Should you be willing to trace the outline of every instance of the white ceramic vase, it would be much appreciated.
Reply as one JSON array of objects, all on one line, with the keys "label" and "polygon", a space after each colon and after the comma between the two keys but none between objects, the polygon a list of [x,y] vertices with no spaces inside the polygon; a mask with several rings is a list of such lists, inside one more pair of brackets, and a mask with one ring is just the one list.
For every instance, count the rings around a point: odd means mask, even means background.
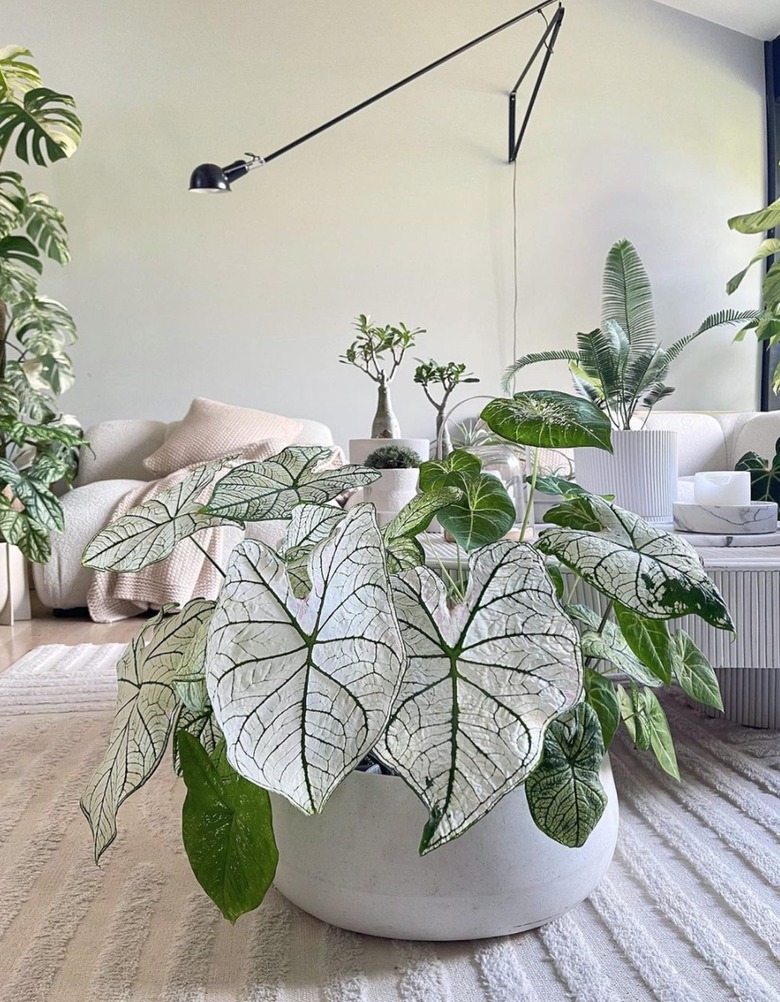
[{"label": "white ceramic vase", "polygon": [[678,460],[676,431],[655,429],[631,430],[612,430],[613,453],[591,448],[574,449],[575,474],[577,483],[593,494],[613,494],[617,505],[633,512],[648,520],[665,522],[672,520],[672,507],[677,495]]},{"label": "white ceramic vase", "polygon": [[392,516],[396,514],[416,495],[419,476],[418,468],[405,468],[381,470],[381,478],[366,486],[363,490],[363,500],[373,503],[379,513]]},{"label": "white ceramic vase", "polygon": [[572,850],[549,839],[533,823],[522,786],[508,795],[485,817],[459,838],[422,857],[417,849],[427,816],[424,806],[400,778],[354,772],[339,786],[320,815],[306,816],[279,796],[272,795],[275,832],[280,855],[275,886],[293,903],[322,920],[345,929],[375,936],[419,940],[459,940],[507,935],[539,926],[569,910],[592,893],[610,864],[618,836],[618,802],[608,758],[604,759],[600,776],[609,799],[603,816],[583,847]]},{"label": "white ceramic vase", "polygon": [[30,597],[27,582],[27,560],[19,548],[6,542],[0,542],[0,625],[14,625],[14,621],[31,619]]}]

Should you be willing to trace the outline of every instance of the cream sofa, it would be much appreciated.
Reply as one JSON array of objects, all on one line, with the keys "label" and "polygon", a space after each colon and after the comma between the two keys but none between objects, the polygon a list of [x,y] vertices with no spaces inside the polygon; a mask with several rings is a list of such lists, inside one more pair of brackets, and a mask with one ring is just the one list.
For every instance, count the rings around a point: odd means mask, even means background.
[{"label": "cream sofa", "polygon": [[[81,556],[89,540],[108,522],[115,507],[123,495],[140,484],[156,478],[145,468],[142,461],[161,446],[180,422],[165,423],[159,421],[130,419],[105,421],[87,429],[86,435],[91,447],[82,449],[77,477],[73,489],[61,498],[65,521],[65,532],[52,534],[52,557],[45,565],[35,564],[32,571],[34,587],[42,603],[49,608],[66,610],[85,607],[93,572],[81,566]],[[333,440],[330,428],[316,421],[298,419],[303,426],[296,444],[332,446]]]}]

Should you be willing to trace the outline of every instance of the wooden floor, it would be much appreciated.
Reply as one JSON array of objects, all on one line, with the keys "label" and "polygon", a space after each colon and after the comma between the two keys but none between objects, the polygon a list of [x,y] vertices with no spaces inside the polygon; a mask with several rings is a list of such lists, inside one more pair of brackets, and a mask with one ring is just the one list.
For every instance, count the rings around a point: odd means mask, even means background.
[{"label": "wooden floor", "polygon": [[101,644],[127,642],[138,633],[145,622],[144,618],[129,619],[110,624],[95,624],[85,614],[83,618],[54,618],[49,610],[37,607],[33,596],[33,616],[31,620],[18,622],[13,626],[0,626],[0,673],[6,669],[30,650],[41,645],[54,644],[76,645],[83,643]]}]

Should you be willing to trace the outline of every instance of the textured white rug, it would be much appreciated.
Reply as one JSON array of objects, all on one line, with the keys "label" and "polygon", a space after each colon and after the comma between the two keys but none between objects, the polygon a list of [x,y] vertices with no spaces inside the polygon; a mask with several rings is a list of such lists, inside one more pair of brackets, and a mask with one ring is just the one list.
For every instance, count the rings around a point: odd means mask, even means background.
[{"label": "textured white rug", "polygon": [[449,944],[394,942],[358,936],[321,924],[271,892],[260,910],[229,927],[202,894],[189,871],[178,834],[181,791],[167,768],[122,809],[119,838],[99,870],[91,862],[89,831],[77,807],[78,796],[103,748],[113,700],[113,665],[122,645],[37,648],[0,677],[0,1002],[560,1002],[732,1002],[779,1002],[780,990],[780,744],[778,733],[752,731],[705,719],[673,699],[666,702],[677,737],[683,783],[670,781],[650,762],[619,742],[611,757],[621,797],[621,836],[615,861],[596,894],[570,914],[537,931],[499,940]]}]

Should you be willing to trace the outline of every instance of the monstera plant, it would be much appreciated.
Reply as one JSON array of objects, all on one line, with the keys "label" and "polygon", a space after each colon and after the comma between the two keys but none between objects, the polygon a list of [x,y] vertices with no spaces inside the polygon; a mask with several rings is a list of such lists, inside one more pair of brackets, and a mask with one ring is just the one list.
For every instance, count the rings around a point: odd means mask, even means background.
[{"label": "monstera plant", "polygon": [[[0,535],[35,561],[45,561],[50,556],[50,532],[63,529],[62,510],[50,486],[56,481],[73,477],[81,434],[76,419],[60,414],[55,398],[73,384],[73,367],[66,350],[77,338],[73,318],[62,304],[37,292],[44,257],[64,266],[70,259],[64,218],[43,193],[28,191],[17,170],[0,170]],[[18,160],[44,167],[72,155],[80,144],[81,124],[75,112],[73,99],[43,86],[29,50],[13,44],[0,50],[0,161],[11,150]]]},{"label": "monstera plant", "polygon": [[[672,740],[656,690],[675,681],[699,701],[721,705],[715,674],[690,638],[667,622],[694,613],[721,630],[734,628],[725,605],[689,544],[566,482],[547,486],[565,494],[535,545],[503,539],[515,513],[500,481],[482,472],[478,458],[459,450],[420,467],[421,492],[382,530],[370,503],[344,511],[329,502],[346,488],[367,485],[379,474],[363,467],[322,468],[328,450],[291,446],[273,459],[220,472],[217,462],[194,471],[185,484],[119,518],[90,542],[84,563],[100,570],[132,571],[161,559],[211,525],[287,519],[285,539],[277,550],[247,537],[233,549],[217,600],[198,599],[148,620],[117,666],[119,693],[110,744],[82,798],[98,860],[115,836],[117,809],[156,771],[172,738],[173,765],[188,788],[182,816],[183,843],[197,879],[230,921],[261,903],[278,864],[271,794],[285,799],[306,815],[319,813],[353,770],[377,767],[402,777],[428,810],[418,851],[432,853],[480,821],[508,792],[523,787],[534,822],[547,836],[567,846],[582,846],[606,807],[598,767],[622,720],[638,748],[652,750],[668,773],[678,775]],[[481,416],[495,434],[536,449],[589,445],[610,449],[610,421],[588,400],[543,390],[489,403]],[[464,556],[460,568],[427,566],[421,535],[434,516],[451,532]]]}]

